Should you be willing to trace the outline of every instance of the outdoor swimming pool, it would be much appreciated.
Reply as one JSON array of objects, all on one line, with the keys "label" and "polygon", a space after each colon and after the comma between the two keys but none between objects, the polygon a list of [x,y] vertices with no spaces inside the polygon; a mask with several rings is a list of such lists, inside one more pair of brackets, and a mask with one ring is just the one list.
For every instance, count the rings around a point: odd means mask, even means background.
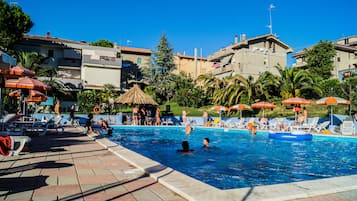
[{"label": "outdoor swimming pool", "polygon": [[[258,132],[256,136],[251,136],[248,131],[230,130],[211,128],[196,128],[191,135],[185,135],[185,127],[147,127],[125,126],[115,126],[113,135],[110,139],[115,142],[134,151],[194,178],[221,189],[227,189],[293,182],[357,174],[357,139],[315,136],[312,141],[295,142],[269,139],[267,133]],[[196,150],[190,154],[183,154],[175,151],[180,148],[182,140],[189,140],[190,148]],[[210,138],[211,149],[202,149],[202,140],[206,137]]]}]

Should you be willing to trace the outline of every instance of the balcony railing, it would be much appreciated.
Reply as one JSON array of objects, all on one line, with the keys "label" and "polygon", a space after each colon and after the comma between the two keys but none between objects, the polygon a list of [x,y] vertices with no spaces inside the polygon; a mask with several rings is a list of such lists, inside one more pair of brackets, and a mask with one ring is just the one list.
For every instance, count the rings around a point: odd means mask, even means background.
[{"label": "balcony railing", "polygon": [[59,66],[74,67],[80,67],[81,65],[81,60],[79,59],[67,59],[63,58],[59,60],[58,64]]},{"label": "balcony railing", "polygon": [[210,61],[219,60],[226,56],[233,54],[234,54],[234,51],[232,49],[228,49],[224,48],[220,50],[221,51],[216,52],[213,54],[209,56],[208,55],[208,60]]},{"label": "balcony railing", "polygon": [[99,59],[91,59],[91,56],[89,55],[83,55],[82,60],[84,61],[82,62],[87,64],[102,65],[107,65],[121,67],[121,63],[122,63],[120,58],[110,57],[102,57]]}]

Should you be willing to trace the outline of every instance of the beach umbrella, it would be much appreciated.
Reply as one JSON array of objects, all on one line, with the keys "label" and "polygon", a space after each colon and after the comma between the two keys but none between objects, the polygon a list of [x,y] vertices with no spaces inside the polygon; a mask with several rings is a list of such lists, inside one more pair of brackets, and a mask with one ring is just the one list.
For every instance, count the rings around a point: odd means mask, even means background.
[{"label": "beach umbrella", "polygon": [[[311,104],[311,101],[308,100],[303,98],[297,97],[292,97],[294,98],[289,98],[285,100],[282,101],[283,104],[290,105],[304,105]],[[295,120],[297,120],[297,116],[298,118],[296,111],[295,113]]]},{"label": "beach umbrella", "polygon": [[[216,106],[214,106],[209,109],[212,110],[220,112],[219,113],[219,119],[221,120],[222,112],[224,111],[228,111],[230,109],[224,106],[218,105]],[[221,122],[220,120],[220,125],[221,123]]]},{"label": "beach umbrella", "polygon": [[140,89],[138,85],[134,85],[131,89],[115,99],[115,103],[125,104],[144,105],[158,105],[158,103],[150,96],[146,94]]},{"label": "beach umbrella", "polygon": [[11,91],[8,95],[11,97],[20,97],[21,95],[21,90],[18,89],[18,90]]},{"label": "beach umbrella", "polygon": [[[24,77],[25,78],[11,79],[6,80],[5,84],[5,88],[21,89],[38,90],[39,90],[43,91],[51,89],[51,87],[44,83],[38,80],[32,78]],[[25,102],[23,102],[24,105],[23,110],[24,115],[25,113]],[[21,101],[23,101],[23,98],[21,98]],[[29,93],[31,93],[30,90]]]},{"label": "beach umbrella", "polygon": [[26,68],[20,66],[16,66],[11,68],[10,67],[9,74],[9,75],[18,76],[24,76],[33,77],[35,74],[35,72]]},{"label": "beach umbrella", "polygon": [[248,105],[244,104],[236,104],[238,105],[234,105],[229,108],[231,110],[239,110],[240,112],[240,118],[242,118],[242,111],[245,110],[249,110],[252,108]]},{"label": "beach umbrella", "polygon": [[350,103],[350,101],[339,97],[335,97],[331,96],[329,97],[325,97],[320,99],[316,101],[316,104],[321,105],[326,105],[331,106],[330,116],[331,121],[331,125],[333,125],[333,105],[337,105],[342,104],[349,105]]},{"label": "beach umbrella", "polygon": [[295,98],[289,98],[285,100],[282,101],[283,104],[301,105],[311,104],[311,101],[308,100],[303,98],[297,97],[293,97]]},{"label": "beach umbrella", "polygon": [[5,88],[22,89],[32,89],[41,91],[45,91],[51,89],[51,87],[44,83],[38,80],[32,78],[24,77],[25,78],[11,79],[6,80],[5,84]]},{"label": "beach umbrella", "polygon": [[262,115],[264,118],[264,109],[272,109],[276,108],[276,105],[272,103],[266,102],[258,102],[253,104],[252,103],[251,107],[257,109],[263,109]]}]

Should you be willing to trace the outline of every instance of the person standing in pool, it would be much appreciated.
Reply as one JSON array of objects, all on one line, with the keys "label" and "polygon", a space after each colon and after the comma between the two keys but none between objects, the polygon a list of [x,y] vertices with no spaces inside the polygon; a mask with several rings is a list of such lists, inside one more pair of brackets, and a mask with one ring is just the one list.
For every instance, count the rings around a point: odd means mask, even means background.
[{"label": "person standing in pool", "polygon": [[209,144],[210,141],[209,138],[204,138],[203,141],[203,147],[201,148],[209,148],[210,147]]},{"label": "person standing in pool", "polygon": [[182,145],[182,149],[178,150],[177,151],[177,152],[188,153],[195,151],[189,148],[189,144],[188,141],[184,140],[186,141],[183,141],[181,145]]}]

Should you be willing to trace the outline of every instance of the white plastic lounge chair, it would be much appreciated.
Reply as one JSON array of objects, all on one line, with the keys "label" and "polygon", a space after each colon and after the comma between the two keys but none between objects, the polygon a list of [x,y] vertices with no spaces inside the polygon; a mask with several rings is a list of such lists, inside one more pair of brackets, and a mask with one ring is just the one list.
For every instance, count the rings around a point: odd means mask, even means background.
[{"label": "white plastic lounge chair", "polygon": [[312,118],[311,122],[309,124],[305,125],[302,125],[307,128],[308,128],[308,131],[310,131],[315,127],[317,127],[319,119],[319,117],[316,117]]},{"label": "white plastic lounge chair", "polygon": [[326,130],[326,128],[330,123],[330,121],[326,121],[324,122],[323,122],[319,124],[315,127],[312,127],[312,129],[319,133],[320,132],[323,130]]},{"label": "white plastic lounge chair", "polygon": [[240,118],[239,120],[235,125],[235,127],[241,129],[245,128],[245,118]]},{"label": "white plastic lounge chair", "polygon": [[352,121],[343,121],[343,122],[340,127],[341,133],[343,135],[351,135],[353,134],[355,129],[354,126],[354,122]]},{"label": "white plastic lounge chair", "polygon": [[25,144],[31,141],[31,139],[29,137],[25,136],[11,136],[11,150],[9,154],[9,156],[14,156],[19,155],[19,154],[22,150],[24,148]]},{"label": "white plastic lounge chair", "polygon": [[62,117],[60,116],[50,118],[47,122],[43,122],[37,121],[39,122],[34,122],[31,128],[28,128],[24,131],[27,132],[35,132],[39,134],[39,136],[43,136],[47,134],[48,129],[56,129],[57,133],[63,134],[62,133],[64,132],[64,128],[62,124],[61,123]]}]

